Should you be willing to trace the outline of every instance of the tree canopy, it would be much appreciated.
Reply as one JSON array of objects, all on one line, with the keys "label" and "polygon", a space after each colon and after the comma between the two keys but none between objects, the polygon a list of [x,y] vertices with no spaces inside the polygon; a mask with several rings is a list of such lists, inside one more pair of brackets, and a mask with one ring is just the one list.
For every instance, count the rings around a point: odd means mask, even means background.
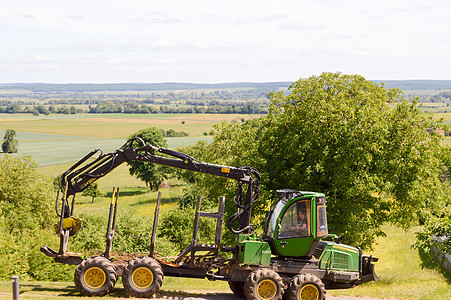
[{"label": "tree canopy", "polygon": [[[380,225],[387,222],[406,227],[412,224],[420,212],[435,210],[446,197],[440,177],[439,162],[436,155],[441,137],[433,131],[443,125],[420,111],[417,105],[404,99],[401,90],[386,88],[357,75],[344,75],[340,73],[325,73],[294,82],[287,92],[272,93],[269,116],[241,124],[222,123],[216,127],[214,142],[201,152],[202,159],[221,158],[217,163],[233,165],[250,165],[259,169],[262,175],[262,199],[254,210],[255,222],[261,222],[277,189],[288,188],[324,192],[328,198],[329,231],[343,236],[345,242],[369,249],[377,236],[384,235]],[[225,181],[214,184],[208,180],[197,180],[198,187],[204,189],[208,195],[215,195]],[[232,188],[226,183],[226,190],[233,196]]]},{"label": "tree canopy", "polygon": [[96,197],[101,195],[101,191],[99,190],[98,183],[94,182],[90,184],[82,193],[83,196],[91,196],[92,198],[92,203],[94,203],[95,197]]},{"label": "tree canopy", "polygon": [[[140,161],[130,161],[126,163],[131,167],[129,169],[130,175],[135,176],[139,179],[143,181],[153,190],[158,190],[160,185],[165,178],[164,172],[161,166],[156,165],[148,162]],[[145,143],[151,144],[157,147],[167,147],[167,143],[159,129],[155,127],[151,127],[139,131],[131,136],[130,138],[138,137],[142,139]],[[133,141],[136,143],[138,141]]]},{"label": "tree canopy", "polygon": [[2,149],[4,153],[17,153],[18,151],[18,142],[16,138],[16,134],[15,130],[9,129],[7,129],[5,133],[4,140],[2,144]]}]

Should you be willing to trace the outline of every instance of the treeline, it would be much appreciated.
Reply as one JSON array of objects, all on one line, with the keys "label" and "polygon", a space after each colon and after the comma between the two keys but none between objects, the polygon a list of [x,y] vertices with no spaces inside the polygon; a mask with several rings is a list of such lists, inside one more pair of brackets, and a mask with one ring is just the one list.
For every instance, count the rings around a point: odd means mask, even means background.
[{"label": "treeline", "polygon": [[71,106],[63,105],[59,106],[53,105],[45,105],[23,106],[16,103],[13,103],[6,106],[0,106],[0,113],[7,113],[11,114],[22,113],[29,113],[34,115],[65,114],[93,113],[102,114],[113,113],[136,114],[176,113],[196,113],[219,114],[268,114],[268,107],[261,106],[251,102],[245,104],[241,106],[236,105],[224,106],[220,105],[204,106],[195,105],[193,106],[166,106],[162,105],[158,107],[140,103],[127,103],[123,104],[118,102],[104,102],[93,106],[90,105],[88,110],[80,109],[73,105]]},{"label": "treeline", "polygon": [[137,113],[141,114],[156,113],[198,113],[221,114],[268,114],[268,108],[259,106],[253,102],[247,103],[242,106],[233,105],[229,106],[214,105],[212,106],[198,106],[200,105],[175,107],[167,106],[161,106],[158,108],[153,106],[149,106],[145,104],[131,103],[123,104],[115,102],[108,102],[104,103],[101,103],[95,106],[91,106],[89,109],[89,113]]},{"label": "treeline", "polygon": [[269,100],[269,93],[274,90],[268,89],[247,89],[245,90],[219,90],[196,92],[198,91],[182,91],[174,92],[170,91],[152,92],[128,91],[124,92],[111,91],[99,92],[38,92],[32,91],[28,92],[0,93],[0,103],[7,101],[15,101],[21,104],[64,104],[69,105],[98,104],[105,101],[143,102],[145,103],[156,104],[178,103],[182,103],[193,100],[208,101],[216,100],[225,101],[233,101],[237,102]]},{"label": "treeline", "polygon": [[194,101],[201,103],[207,103],[210,101],[231,101],[241,103],[248,101],[264,101],[268,102],[269,98],[269,91],[262,91],[251,90],[247,91],[235,91],[231,92],[227,91],[195,92],[186,92],[152,93],[140,94],[134,93],[116,94],[70,93],[32,93],[10,94],[0,94],[0,104],[4,106],[6,103],[15,102],[22,104],[54,104],[81,105],[98,104],[105,101],[136,102],[142,102],[150,104],[166,104],[175,102],[180,103],[188,103]]},{"label": "treeline", "polygon": [[81,109],[78,109],[74,106],[65,106],[67,105],[59,106],[55,106],[51,105],[47,106],[44,105],[30,106],[23,107],[16,103],[14,103],[3,107],[0,105],[0,113],[7,113],[11,114],[22,113],[29,113],[37,116],[41,114],[47,115],[52,114],[71,114],[84,113],[85,111]]},{"label": "treeline", "polygon": [[451,92],[441,92],[441,93],[429,97],[428,102],[439,103],[447,102],[451,102]]},{"label": "treeline", "polygon": [[159,129],[163,136],[164,137],[185,137],[189,135],[189,134],[183,131],[176,131],[172,129],[166,130],[159,128],[161,129]]}]

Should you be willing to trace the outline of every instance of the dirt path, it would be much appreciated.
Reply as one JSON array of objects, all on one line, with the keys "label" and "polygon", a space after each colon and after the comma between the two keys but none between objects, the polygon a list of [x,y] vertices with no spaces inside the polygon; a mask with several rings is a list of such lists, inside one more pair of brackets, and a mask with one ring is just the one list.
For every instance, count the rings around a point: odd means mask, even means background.
[{"label": "dirt path", "polygon": [[[220,293],[201,295],[196,294],[191,296],[188,292],[186,296],[177,296],[169,295],[165,296],[161,296],[151,299],[158,300],[233,300],[238,299],[231,293]],[[345,297],[327,296],[326,300],[383,300],[376,298],[369,298],[351,297],[347,296]],[[396,300],[395,298],[390,300]]]},{"label": "dirt path", "polygon": [[[20,299],[36,299],[43,298],[51,300],[56,299],[73,299],[90,298],[88,297],[81,297],[74,287],[76,286],[61,284],[56,284],[52,286],[49,282],[44,285],[38,284],[23,283],[20,287]],[[207,291],[191,290],[183,291],[161,290],[151,299],[158,300],[239,300],[232,292],[226,291]],[[139,300],[141,298],[130,298],[123,288],[117,288],[108,294],[105,299],[121,300],[126,298]],[[0,285],[0,300],[12,299],[11,287],[10,282]],[[347,296],[343,297],[331,296],[327,296],[326,300],[383,300],[381,299],[366,297],[357,297]],[[397,300],[395,299],[391,298],[391,300]]]}]

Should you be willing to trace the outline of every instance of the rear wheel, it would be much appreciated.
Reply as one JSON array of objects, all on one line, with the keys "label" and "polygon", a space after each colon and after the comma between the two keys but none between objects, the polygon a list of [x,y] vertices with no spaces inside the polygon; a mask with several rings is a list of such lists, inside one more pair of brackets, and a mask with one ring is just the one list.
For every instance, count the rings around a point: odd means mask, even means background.
[{"label": "rear wheel", "polygon": [[117,274],[115,266],[107,259],[104,257],[98,256],[96,257],[91,257],[84,260],[78,265],[74,275],[74,282],[77,289],[83,296],[103,296],[112,290],[117,280]]},{"label": "rear wheel", "polygon": [[284,285],[282,279],[278,273],[270,269],[258,269],[250,274],[247,278],[244,287],[244,291],[245,295],[248,300],[278,300],[282,299]]},{"label": "rear wheel", "polygon": [[286,295],[288,300],[326,300],[326,291],[324,285],[320,279],[316,276],[311,274],[301,274],[294,277],[291,281],[287,289]]},{"label": "rear wheel", "polygon": [[150,257],[140,257],[134,259],[128,263],[123,272],[122,279],[125,290],[133,297],[139,297],[148,298],[155,294],[161,287],[164,277],[162,269],[158,262],[154,259]]}]

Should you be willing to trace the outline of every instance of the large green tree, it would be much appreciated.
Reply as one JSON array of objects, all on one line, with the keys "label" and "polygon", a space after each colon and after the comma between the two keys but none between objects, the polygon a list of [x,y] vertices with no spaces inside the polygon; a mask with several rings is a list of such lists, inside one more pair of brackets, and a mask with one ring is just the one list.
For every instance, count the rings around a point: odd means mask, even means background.
[{"label": "large green tree", "polygon": [[259,151],[266,161],[263,166],[266,187],[271,190],[284,185],[291,187],[325,192],[328,197],[329,219],[330,229],[344,235],[346,240],[363,247],[371,246],[376,236],[384,235],[380,226],[387,221],[406,228],[416,220],[417,213],[433,209],[443,199],[442,184],[439,178],[439,162],[436,156],[439,146],[440,136],[433,131],[439,126],[430,115],[422,113],[415,102],[410,102],[403,98],[401,90],[387,89],[360,76],[326,73],[321,75],[299,80],[291,85],[288,96],[279,92],[272,95],[271,112],[265,122],[265,129]]},{"label": "large green tree", "polygon": [[[369,249],[377,236],[384,235],[380,225],[389,222],[406,228],[417,220],[418,212],[435,211],[446,197],[440,177],[439,161],[436,157],[440,138],[433,130],[443,125],[420,111],[416,103],[404,99],[401,90],[387,89],[360,76],[337,73],[325,73],[321,75],[299,80],[293,83],[287,92],[272,93],[269,116],[243,124],[222,124],[216,127],[215,140],[202,155],[204,160],[233,165],[250,165],[259,169],[262,174],[262,200],[256,205],[254,223],[263,221],[263,211],[267,210],[274,194],[277,189],[286,188],[324,192],[328,198],[329,231],[343,235],[345,242]],[[198,191],[203,190],[209,195],[214,195],[220,191],[232,195],[233,188],[224,181],[214,184],[208,180],[197,180]]]},{"label": "large green tree", "polygon": [[[126,163],[130,166],[129,170],[130,174],[145,182],[152,190],[158,190],[160,185],[166,177],[164,167],[159,166],[148,162],[140,161],[130,161]],[[129,137],[132,138],[138,137],[148,144],[151,144],[157,147],[167,147],[167,143],[159,129],[155,127],[152,127],[141,130]],[[133,142],[136,147],[142,146],[142,144],[136,140]]]}]

